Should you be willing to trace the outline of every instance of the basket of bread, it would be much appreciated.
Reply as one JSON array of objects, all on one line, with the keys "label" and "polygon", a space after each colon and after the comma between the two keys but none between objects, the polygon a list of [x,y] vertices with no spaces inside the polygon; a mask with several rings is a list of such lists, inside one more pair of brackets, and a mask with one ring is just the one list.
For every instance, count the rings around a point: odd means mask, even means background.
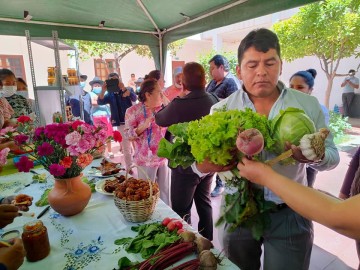
[{"label": "basket of bread", "polygon": [[146,221],[150,218],[154,211],[159,198],[160,193],[159,189],[158,184],[154,182],[150,179],[137,179],[133,177],[129,177],[127,172],[125,181],[118,185],[114,192],[114,200],[115,204],[120,211],[123,215],[126,220],[132,222],[142,222]]}]

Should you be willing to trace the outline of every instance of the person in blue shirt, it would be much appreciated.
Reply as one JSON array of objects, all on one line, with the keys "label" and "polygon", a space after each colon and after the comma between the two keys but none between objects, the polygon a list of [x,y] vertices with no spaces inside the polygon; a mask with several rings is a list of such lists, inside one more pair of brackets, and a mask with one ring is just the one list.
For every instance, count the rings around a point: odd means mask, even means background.
[{"label": "person in blue shirt", "polygon": [[[109,105],[98,105],[98,95],[101,93],[104,82],[97,77],[93,77],[95,78],[91,81],[89,83],[91,87],[91,92],[89,93],[91,98],[92,107],[90,112],[92,120],[95,126],[99,126],[101,124],[107,127],[107,136],[113,136],[113,130],[110,119],[111,113],[110,115],[110,110]],[[111,146],[111,141],[107,142],[107,154],[109,158],[113,158],[114,156]]]},{"label": "person in blue shirt", "polygon": [[117,128],[117,129],[121,134],[123,138],[122,144],[122,148],[124,156],[126,169],[130,168],[132,164],[131,147],[131,142],[124,136],[125,120],[125,113],[128,108],[132,106],[132,102],[134,102],[137,100],[137,96],[134,91],[131,87],[125,87],[123,83],[120,79],[118,73],[109,73],[108,80],[115,79],[119,80],[118,85],[118,90],[113,92],[108,91],[106,94],[106,92],[108,89],[106,82],[102,85],[102,90],[98,97],[98,105],[104,105],[109,104],[111,113],[111,122],[112,126]]},{"label": "person in blue shirt", "polygon": [[[80,75],[80,80],[81,96],[83,104],[83,118],[84,122],[85,122],[92,125],[93,123],[92,119],[91,118],[91,109],[92,107],[90,94],[84,90],[84,89],[86,85],[87,75]],[[74,95],[69,97],[69,101],[68,102],[71,108],[72,114],[76,117],[80,117],[81,115],[81,107],[79,99],[79,96]]]}]

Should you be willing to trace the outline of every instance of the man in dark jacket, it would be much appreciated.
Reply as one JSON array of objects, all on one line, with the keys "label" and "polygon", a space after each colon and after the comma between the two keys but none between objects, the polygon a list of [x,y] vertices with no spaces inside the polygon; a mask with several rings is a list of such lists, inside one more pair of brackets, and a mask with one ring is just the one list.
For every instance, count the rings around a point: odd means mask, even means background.
[{"label": "man in dark jacket", "polygon": [[[213,237],[213,230],[212,209],[210,195],[213,174],[206,175],[205,177],[200,177],[192,171],[191,166],[185,169],[180,166],[176,168],[172,168],[171,185],[171,201],[173,210],[186,221],[191,224],[191,209],[194,200],[199,217],[198,231],[205,237],[212,241]],[[199,119],[204,116],[209,114],[211,106],[220,100],[216,96],[205,92],[205,72],[202,66],[196,62],[186,63],[183,69],[183,84],[184,90],[190,92],[185,96],[176,98],[170,103],[155,115],[155,122],[160,126],[167,127],[173,124],[192,121]]]},{"label": "man in dark jacket", "polygon": [[[98,97],[98,104],[101,105],[109,104],[111,113],[111,120],[112,126],[117,128],[117,129],[121,134],[123,138],[122,143],[122,148],[125,160],[126,169],[130,168],[132,164],[131,149],[131,145],[130,141],[126,139],[124,135],[125,119],[125,113],[128,108],[132,106],[132,102],[136,101],[137,97],[134,91],[131,87],[125,87],[119,77],[117,73],[110,73],[108,77],[109,78],[108,82],[113,79],[118,81],[118,86],[115,91],[108,89],[106,81],[102,87],[102,90]],[[109,92],[105,94],[106,90]]]}]

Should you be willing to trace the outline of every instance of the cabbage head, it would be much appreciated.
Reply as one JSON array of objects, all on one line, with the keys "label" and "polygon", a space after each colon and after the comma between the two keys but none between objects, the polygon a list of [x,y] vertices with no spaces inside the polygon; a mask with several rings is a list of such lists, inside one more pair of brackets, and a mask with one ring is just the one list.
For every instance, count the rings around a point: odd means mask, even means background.
[{"label": "cabbage head", "polygon": [[301,139],[304,135],[309,134],[315,133],[316,129],[313,121],[307,116],[303,110],[296,108],[289,107],[285,110],[281,110],[279,114],[271,121],[271,127],[272,137],[276,144],[273,147],[275,153],[279,154],[285,151],[285,142],[287,141],[294,145],[299,145]]}]

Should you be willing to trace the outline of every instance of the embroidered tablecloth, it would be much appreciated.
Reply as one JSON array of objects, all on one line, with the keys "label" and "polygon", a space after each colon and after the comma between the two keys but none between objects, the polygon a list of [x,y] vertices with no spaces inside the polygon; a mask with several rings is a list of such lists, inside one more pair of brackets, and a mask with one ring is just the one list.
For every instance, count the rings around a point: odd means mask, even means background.
[{"label": "embroidered tablecloth", "polygon": [[[41,219],[48,230],[51,249],[50,255],[42,260],[34,263],[26,262],[19,268],[24,270],[33,269],[60,269],[72,270],[75,269],[117,269],[117,263],[120,258],[125,256],[134,261],[142,261],[140,255],[126,253],[123,248],[114,244],[114,240],[121,238],[135,236],[135,232],[131,231],[131,226],[135,226],[136,223],[127,222],[114,204],[113,197],[95,192],[86,208],[80,214],[70,217],[65,217],[50,209]],[[0,177],[0,188],[1,194],[9,195],[18,187],[24,187],[20,193],[28,194],[34,197],[33,204],[30,208],[29,212],[33,212],[37,215],[45,208],[35,206],[35,202],[40,198],[45,189],[53,185],[53,180],[49,176],[47,184],[32,183],[32,173],[21,173],[8,176]],[[154,213],[148,222],[162,221],[166,217],[170,217],[179,218],[175,212],[159,199]],[[0,231],[0,233],[15,229],[21,232],[24,224],[32,220],[32,218],[22,216],[15,219],[14,223],[9,225]],[[218,269],[239,269],[225,258]],[[186,261],[195,258],[189,256],[182,261]],[[23,186],[29,183],[31,183],[28,187]],[[41,169],[36,172],[43,173]],[[94,165],[96,166],[98,161],[95,161]]]}]

